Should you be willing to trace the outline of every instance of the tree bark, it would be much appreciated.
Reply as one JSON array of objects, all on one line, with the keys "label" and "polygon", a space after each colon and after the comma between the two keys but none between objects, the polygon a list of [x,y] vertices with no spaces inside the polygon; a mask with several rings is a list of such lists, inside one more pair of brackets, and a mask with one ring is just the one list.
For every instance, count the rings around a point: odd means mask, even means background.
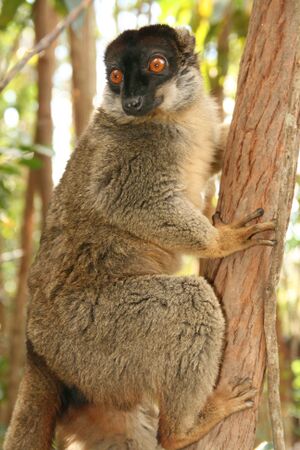
[{"label": "tree bark", "polygon": [[70,50],[71,61],[73,70],[72,77],[72,93],[73,115],[75,127],[75,133],[78,138],[87,125],[89,119],[93,108],[93,101],[96,91],[96,43],[95,36],[96,30],[95,13],[94,6],[92,5],[84,12],[83,22],[82,26],[78,29],[73,30],[72,25],[69,30]]},{"label": "tree bark", "polygon": [[[52,143],[53,125],[51,115],[52,81],[55,68],[55,54],[54,56],[55,45],[52,44],[39,58],[37,67],[38,83],[38,105],[37,120],[35,138],[36,143],[44,146],[51,147]],[[42,217],[43,225],[44,223],[53,188],[52,175],[52,165],[51,158],[45,155],[38,155],[42,163],[41,168],[35,171],[37,180],[37,189],[41,199]],[[36,41],[38,42],[54,28],[57,23],[58,18],[54,10],[50,5],[48,0],[37,0],[35,4],[34,16],[35,24]]]},{"label": "tree bark", "polygon": [[34,196],[35,186],[36,182],[34,173],[31,170],[28,175],[25,199],[25,203],[23,217],[23,223],[21,233],[21,247],[23,252],[20,263],[18,275],[17,289],[13,304],[13,308],[10,319],[9,336],[9,347],[8,351],[9,363],[8,377],[7,398],[6,404],[3,408],[4,420],[7,425],[9,423],[15,401],[22,372],[24,360],[24,346],[25,324],[25,316],[27,297],[27,276],[31,261],[32,254],[33,232]]},{"label": "tree bark", "polygon": [[[208,262],[206,277],[214,284],[216,292],[222,300],[227,321],[227,343],[221,373],[221,379],[233,379],[237,377],[250,377],[261,394],[266,362],[266,349],[264,327],[264,317],[267,336],[270,373],[275,375],[268,378],[272,402],[271,411],[273,424],[280,423],[274,435],[276,449],[284,448],[278,408],[274,407],[277,395],[276,376],[278,356],[274,350],[275,287],[278,279],[283,251],[283,241],[289,217],[295,180],[296,166],[299,144],[300,100],[300,3],[293,0],[255,0],[239,76],[236,106],[227,146],[221,183],[218,208],[224,221],[229,223],[262,206],[265,210],[264,220],[277,219],[277,248],[258,247],[235,254],[222,260]],[[213,430],[198,444],[189,448],[205,450],[237,449],[252,450],[254,444],[258,401],[258,394],[254,408],[232,416]]]},{"label": "tree bark", "polygon": [[[9,335],[9,363],[7,405],[5,415],[6,423],[9,422],[15,401],[24,363],[25,347],[24,343],[25,333],[25,324],[27,300],[27,278],[31,262],[33,250],[33,234],[34,194],[36,190],[41,198],[42,225],[44,223],[47,209],[49,204],[52,188],[52,180],[51,159],[44,155],[39,155],[42,164],[41,168],[29,172],[27,184],[21,238],[21,247],[23,251],[18,275],[17,290],[13,305]],[[52,143],[52,124],[51,113],[52,81],[55,65],[54,49],[52,45],[39,58],[37,67],[38,81],[38,107],[35,139],[35,143],[50,147]],[[46,0],[37,0],[34,6],[34,15],[36,38],[37,42],[55,26],[57,20],[55,12]]]}]

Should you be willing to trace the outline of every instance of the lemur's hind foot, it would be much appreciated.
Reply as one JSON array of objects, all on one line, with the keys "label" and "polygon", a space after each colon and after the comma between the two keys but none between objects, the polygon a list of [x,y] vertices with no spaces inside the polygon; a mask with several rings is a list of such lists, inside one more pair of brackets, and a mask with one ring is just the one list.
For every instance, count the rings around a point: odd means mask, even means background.
[{"label": "lemur's hind foot", "polygon": [[208,399],[204,409],[198,415],[198,423],[190,430],[185,433],[174,434],[167,436],[163,436],[163,426],[160,430],[161,436],[161,442],[164,448],[168,450],[178,450],[183,448],[198,441],[216,425],[224,419],[232,414],[252,407],[257,390],[253,387],[250,379],[246,378],[244,379],[220,384]]}]

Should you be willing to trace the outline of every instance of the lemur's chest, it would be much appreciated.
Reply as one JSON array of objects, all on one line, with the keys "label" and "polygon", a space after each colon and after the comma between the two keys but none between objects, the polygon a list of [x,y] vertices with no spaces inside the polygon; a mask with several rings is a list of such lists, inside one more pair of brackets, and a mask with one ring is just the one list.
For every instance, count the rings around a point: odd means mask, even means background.
[{"label": "lemur's chest", "polygon": [[211,175],[211,169],[214,158],[214,152],[215,152],[211,129],[195,127],[192,123],[191,125],[182,129],[181,140],[178,145],[182,146],[182,151],[183,157],[180,163],[180,181],[184,195],[198,208],[203,209],[204,207],[204,200],[207,183]]}]

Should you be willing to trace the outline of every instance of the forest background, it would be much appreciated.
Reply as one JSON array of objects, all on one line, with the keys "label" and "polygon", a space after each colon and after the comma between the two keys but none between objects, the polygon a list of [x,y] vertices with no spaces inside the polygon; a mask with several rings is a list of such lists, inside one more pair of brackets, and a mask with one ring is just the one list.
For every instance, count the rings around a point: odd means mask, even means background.
[{"label": "forest background", "polygon": [[[201,56],[201,68],[206,88],[216,99],[224,120],[230,123],[234,108],[239,65],[245,42],[252,5],[251,0],[162,0],[158,1],[122,0],[95,0],[94,4],[69,27],[40,58],[36,57],[12,80],[0,96],[0,319],[1,326],[0,355],[0,444],[10,418],[24,362],[24,329],[27,299],[26,284],[28,269],[36,251],[52,188],[58,183],[76,140],[86,125],[93,107],[99,105],[105,81],[103,54],[106,45],[120,32],[152,23],[167,23],[172,26],[188,25],[196,36],[197,48]],[[277,330],[280,349],[281,396],[287,448],[300,449],[300,244],[300,219],[299,215],[300,189],[300,176],[298,172],[292,213],[287,235],[286,250],[278,293],[278,325]],[[2,0],[0,14],[0,82],[12,65],[26,54],[26,50],[54,28],[57,23],[79,4],[79,0]],[[272,448],[265,393],[260,406],[256,445],[259,450]],[[186,259],[185,273],[197,272],[196,260]]]}]

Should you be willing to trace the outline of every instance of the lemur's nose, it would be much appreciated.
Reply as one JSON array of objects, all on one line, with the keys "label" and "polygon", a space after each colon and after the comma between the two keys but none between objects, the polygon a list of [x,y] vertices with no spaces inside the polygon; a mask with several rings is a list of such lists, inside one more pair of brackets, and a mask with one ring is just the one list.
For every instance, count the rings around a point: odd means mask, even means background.
[{"label": "lemur's nose", "polygon": [[142,97],[140,96],[134,96],[136,97],[131,97],[127,98],[124,102],[124,108],[128,113],[133,112],[133,113],[140,110],[142,106]]}]

